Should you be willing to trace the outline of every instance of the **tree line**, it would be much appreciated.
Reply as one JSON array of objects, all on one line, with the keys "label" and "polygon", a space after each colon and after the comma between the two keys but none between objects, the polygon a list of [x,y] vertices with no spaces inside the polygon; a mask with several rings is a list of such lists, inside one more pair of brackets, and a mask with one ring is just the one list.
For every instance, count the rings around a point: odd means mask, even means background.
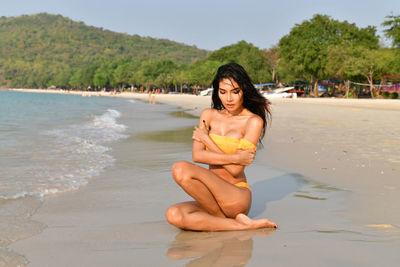
[{"label": "tree line", "polygon": [[[146,60],[171,60],[179,64],[191,64],[198,60],[206,57],[211,52],[165,39],[158,39],[114,32],[100,28],[85,25],[83,22],[77,22],[63,16],[41,13],[33,15],[25,15],[14,17],[0,17],[0,86],[12,87],[41,88],[59,84],[65,87],[83,86],[88,84],[88,74],[93,71],[94,67],[102,65],[102,62],[124,62],[128,59],[135,62],[140,62]],[[89,84],[93,85],[93,76]],[[85,80],[80,81],[79,75]]]},{"label": "tree line", "polygon": [[[376,96],[377,82],[384,86],[390,74],[400,74],[400,15],[388,15],[382,25],[386,27],[385,32],[386,37],[392,40],[392,48],[387,48],[379,44],[379,37],[374,26],[369,26],[365,28],[359,28],[354,24],[348,23],[347,21],[341,22],[324,15],[316,14],[313,18],[293,27],[289,34],[283,37],[278,43],[279,64],[280,72],[284,74],[285,78],[291,77],[308,81],[313,85],[313,93],[317,97],[319,81],[323,80],[334,79],[346,85],[346,96],[349,92],[349,82],[367,83],[370,89],[371,97]],[[396,78],[392,75],[392,80],[399,82],[400,77]]]},{"label": "tree line", "polygon": [[[278,44],[268,49],[261,49],[249,43],[242,41],[206,54],[199,54],[195,60],[185,61],[173,57],[128,55],[124,47],[110,56],[100,56],[96,59],[89,58],[92,52],[79,51],[79,61],[69,53],[56,56],[62,64],[40,60],[40,54],[33,60],[28,55],[13,61],[0,60],[0,75],[14,87],[44,88],[50,86],[68,89],[73,88],[97,90],[101,88],[162,88],[167,91],[181,91],[187,86],[193,88],[208,88],[218,66],[230,62],[236,62],[244,66],[255,83],[288,83],[296,81],[304,81],[313,86],[311,92],[317,97],[319,93],[318,88],[322,81],[331,80],[343,84],[348,96],[351,83],[366,84],[373,98],[376,94],[378,89],[388,81],[399,82],[400,78],[394,74],[400,74],[400,15],[388,15],[382,24],[385,28],[385,36],[392,42],[391,47],[382,46],[374,26],[360,28],[349,22],[336,20],[326,15],[316,14],[312,18],[294,26],[289,33],[281,38]],[[107,54],[107,48],[102,52]]]}]

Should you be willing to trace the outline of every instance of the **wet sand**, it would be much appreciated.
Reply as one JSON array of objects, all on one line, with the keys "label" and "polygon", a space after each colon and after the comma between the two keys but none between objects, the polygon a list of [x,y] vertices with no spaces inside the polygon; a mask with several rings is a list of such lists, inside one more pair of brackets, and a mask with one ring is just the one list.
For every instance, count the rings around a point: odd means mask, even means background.
[{"label": "wet sand", "polygon": [[[167,108],[170,115],[168,127],[146,131],[113,147],[116,165],[91,181],[88,186],[76,192],[64,194],[47,199],[32,218],[49,226],[41,234],[13,244],[10,248],[26,257],[32,266],[141,266],[154,265],[173,266],[189,264],[202,266],[219,265],[227,266],[238,265],[259,266],[263,265],[358,266],[393,266],[399,263],[398,249],[400,245],[400,214],[398,210],[400,183],[400,102],[383,100],[305,99],[272,100],[273,119],[264,140],[264,149],[258,151],[256,160],[246,173],[253,191],[253,205],[249,216],[257,218],[266,217],[279,224],[278,230],[266,230],[218,233],[200,233],[177,230],[165,221],[164,212],[170,204],[190,199],[172,181],[169,168],[175,160],[190,160],[190,129],[196,120],[182,111],[197,114],[204,108],[210,106],[210,97],[157,95],[155,101],[180,106],[184,109]],[[140,98],[147,103],[148,95],[122,94],[118,96]],[[138,158],[141,168],[132,169]]]}]

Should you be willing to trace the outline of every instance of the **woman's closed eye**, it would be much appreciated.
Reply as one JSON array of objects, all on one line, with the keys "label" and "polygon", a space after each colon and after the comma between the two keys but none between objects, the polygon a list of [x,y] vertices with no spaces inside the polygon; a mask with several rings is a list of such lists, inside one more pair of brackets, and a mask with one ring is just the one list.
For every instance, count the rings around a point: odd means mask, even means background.
[{"label": "woman's closed eye", "polygon": [[[238,94],[239,94],[241,90],[240,88],[235,88],[231,90],[233,92],[231,93]],[[225,89],[221,89],[220,87],[219,92],[221,94],[225,94],[226,92],[226,90]]]}]

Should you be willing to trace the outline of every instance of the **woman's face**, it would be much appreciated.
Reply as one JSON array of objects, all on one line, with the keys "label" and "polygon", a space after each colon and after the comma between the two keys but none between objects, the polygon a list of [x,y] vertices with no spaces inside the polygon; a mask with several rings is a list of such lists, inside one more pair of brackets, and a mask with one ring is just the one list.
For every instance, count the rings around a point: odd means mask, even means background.
[{"label": "woman's face", "polygon": [[243,92],[242,90],[236,82],[232,79],[223,78],[219,83],[219,86],[218,95],[223,105],[227,111],[231,112],[240,111],[243,107]]}]

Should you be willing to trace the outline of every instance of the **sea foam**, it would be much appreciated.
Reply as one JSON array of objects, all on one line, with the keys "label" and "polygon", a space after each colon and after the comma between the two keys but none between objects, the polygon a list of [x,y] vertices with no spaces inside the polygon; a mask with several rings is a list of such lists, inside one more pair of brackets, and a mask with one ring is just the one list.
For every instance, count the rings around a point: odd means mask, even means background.
[{"label": "sea foam", "polygon": [[88,122],[77,124],[45,131],[42,134],[44,139],[48,139],[48,143],[24,152],[25,157],[30,157],[32,166],[28,164],[17,173],[15,177],[10,177],[6,183],[3,179],[3,187],[8,189],[0,192],[0,199],[14,199],[29,196],[37,196],[42,197],[63,192],[76,190],[80,187],[88,183],[88,179],[99,174],[104,168],[113,164],[114,158],[107,153],[110,149],[109,144],[117,140],[128,137],[122,133],[127,129],[125,125],[117,123],[117,120],[121,115],[119,111],[113,109],[109,109],[104,113],[97,116],[93,116]]}]

